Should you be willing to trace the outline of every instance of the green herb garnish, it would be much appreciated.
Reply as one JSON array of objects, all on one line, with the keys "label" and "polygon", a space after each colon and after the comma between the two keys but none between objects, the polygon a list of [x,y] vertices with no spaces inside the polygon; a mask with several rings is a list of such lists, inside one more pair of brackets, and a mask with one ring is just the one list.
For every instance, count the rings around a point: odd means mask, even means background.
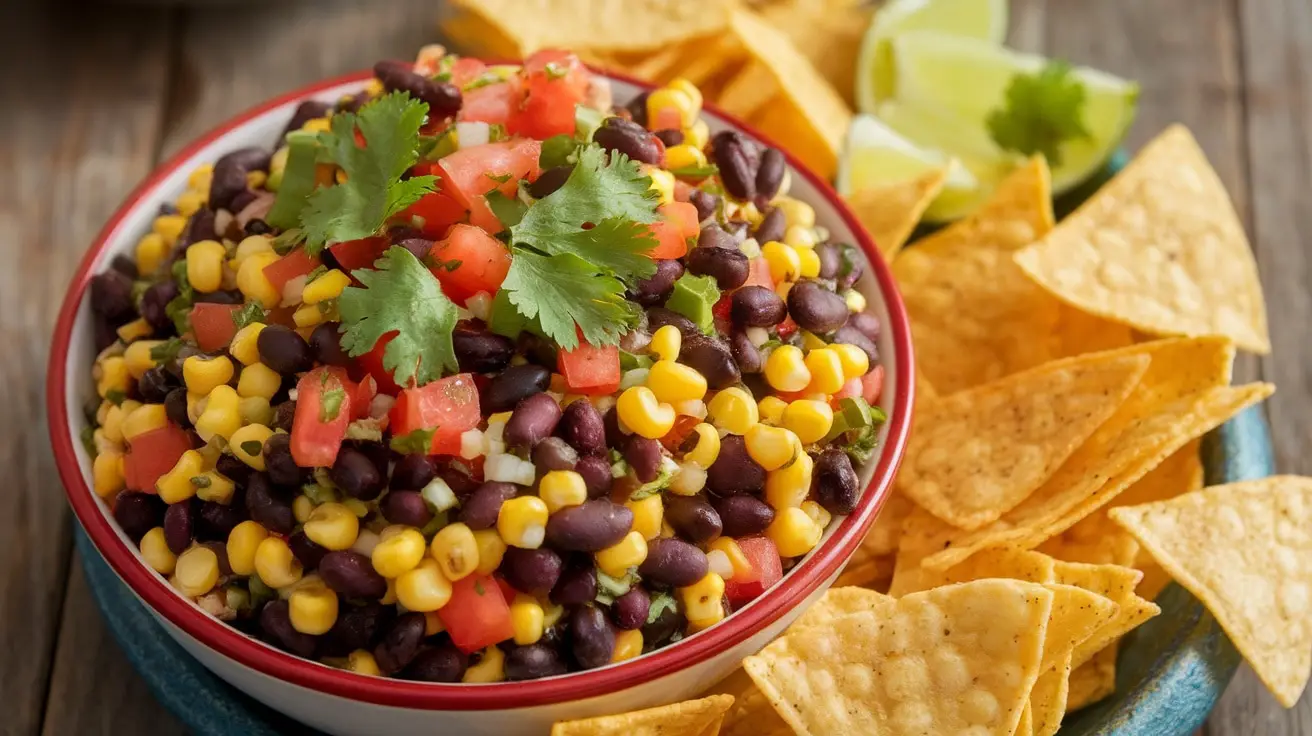
[{"label": "green herb garnish", "polygon": [[1083,120],[1086,91],[1081,82],[1073,76],[1071,65],[1063,61],[1052,61],[1034,74],[1018,74],[1012,78],[1005,93],[1005,104],[988,115],[986,123],[993,140],[1002,148],[1028,155],[1042,153],[1053,168],[1062,163],[1060,146],[1069,141],[1089,137],[1090,133]]},{"label": "green herb garnish", "polygon": [[406,434],[393,437],[389,444],[391,450],[403,454],[416,454],[425,455],[429,453],[437,427],[430,429],[417,429]]}]

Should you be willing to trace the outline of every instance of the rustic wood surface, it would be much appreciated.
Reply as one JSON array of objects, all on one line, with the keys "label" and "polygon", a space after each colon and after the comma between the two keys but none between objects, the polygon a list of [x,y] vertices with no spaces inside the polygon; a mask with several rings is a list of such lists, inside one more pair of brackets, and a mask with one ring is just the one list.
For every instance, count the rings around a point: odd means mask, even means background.
[{"label": "rustic wood surface", "polygon": [[[405,57],[434,36],[435,0],[302,0],[185,9],[145,4],[113,5],[104,0],[51,8],[52,3],[0,4],[0,168],[0,247],[7,261],[0,273],[0,404],[8,412],[0,428],[0,464],[11,484],[0,496],[0,688],[8,703],[2,734],[183,734],[180,723],[158,705],[108,637],[71,548],[69,517],[48,448],[43,400],[47,346],[62,290],[84,248],[127,191],[157,163],[216,122],[277,93],[328,75],[364,68],[381,57]],[[1267,407],[1281,471],[1312,474],[1312,342],[1306,339],[1312,319],[1312,263],[1304,246],[1312,227],[1312,6],[1303,0],[1012,0],[1012,43],[1141,80],[1141,110],[1128,144],[1134,147],[1174,120],[1192,127],[1224,180],[1249,228],[1265,285],[1275,352],[1269,358],[1242,357],[1238,377],[1274,380],[1281,392]],[[1279,707],[1246,667],[1234,681],[1202,732],[1208,736],[1289,736],[1312,733],[1312,698],[1287,712]]]}]

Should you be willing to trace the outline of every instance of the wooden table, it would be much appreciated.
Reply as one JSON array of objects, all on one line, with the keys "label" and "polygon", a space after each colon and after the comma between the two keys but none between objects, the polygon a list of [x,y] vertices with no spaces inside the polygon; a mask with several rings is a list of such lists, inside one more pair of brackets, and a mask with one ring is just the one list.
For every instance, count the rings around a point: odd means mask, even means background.
[{"label": "wooden table", "polygon": [[[88,243],[125,194],[156,164],[216,122],[272,95],[324,77],[367,67],[379,58],[404,58],[435,37],[433,0],[278,2],[188,10],[149,5],[114,6],[93,1],[73,5],[35,2],[27,9],[0,2],[0,248],[6,264],[0,270],[0,402],[7,414],[0,426],[0,465],[10,482],[0,497],[0,688],[7,700],[3,734],[182,733],[180,724],[157,704],[107,636],[71,548],[69,516],[47,441],[43,395],[48,337],[67,280]],[[1274,356],[1240,358],[1237,380],[1274,380],[1281,393],[1266,405],[1281,471],[1312,474],[1312,459],[1305,451],[1312,433],[1311,263],[1305,243],[1312,230],[1312,6],[1301,0],[1012,0],[1014,45],[1062,56],[1142,80],[1141,110],[1129,143],[1136,146],[1174,120],[1192,127],[1232,194],[1253,238],[1271,315]],[[1234,681],[1202,733],[1212,736],[1290,736],[1312,732],[1312,698],[1284,712],[1245,668]]]}]

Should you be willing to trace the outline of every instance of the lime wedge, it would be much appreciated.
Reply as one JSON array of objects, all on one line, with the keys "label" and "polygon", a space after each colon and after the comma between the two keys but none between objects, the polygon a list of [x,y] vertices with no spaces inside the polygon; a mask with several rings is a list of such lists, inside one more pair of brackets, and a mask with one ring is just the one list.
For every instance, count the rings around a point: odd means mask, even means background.
[{"label": "lime wedge", "polygon": [[892,94],[895,82],[889,40],[897,34],[912,31],[931,31],[977,39],[999,45],[1005,37],[1008,23],[1008,0],[889,0],[876,14],[864,36],[857,63],[855,95],[862,112],[874,113],[879,102]]},{"label": "lime wedge", "polygon": [[980,197],[980,183],[973,174],[950,157],[938,151],[917,146],[873,116],[857,115],[850,126],[836,182],[839,193],[848,196],[859,191],[913,180],[930,171],[948,167],[948,174],[942,192],[931,207],[961,214],[973,207]]},{"label": "lime wedge", "polygon": [[[891,41],[895,78],[894,91],[898,103],[914,110],[940,110],[940,118],[953,118],[978,131],[969,141],[987,138],[986,120],[991,112],[1004,106],[1006,91],[1014,75],[1036,73],[1048,62],[1042,56],[1020,53],[979,40],[928,31],[901,33]],[[1081,120],[1091,135],[1061,145],[1061,164],[1052,170],[1053,191],[1059,194],[1081,182],[1101,167],[1125,136],[1134,118],[1139,90],[1138,84],[1094,69],[1076,66],[1071,72],[1086,90]],[[917,143],[942,148],[947,154],[969,158],[969,152],[958,152],[950,137],[926,131],[924,137],[935,136],[935,144],[922,139],[920,133],[911,136]],[[914,129],[904,123],[893,126],[905,132]]]}]

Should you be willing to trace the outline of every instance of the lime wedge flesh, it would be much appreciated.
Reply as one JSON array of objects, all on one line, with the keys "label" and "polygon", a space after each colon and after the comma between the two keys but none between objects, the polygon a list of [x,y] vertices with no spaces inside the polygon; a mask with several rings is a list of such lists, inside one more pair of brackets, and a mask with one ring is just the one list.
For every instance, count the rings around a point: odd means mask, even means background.
[{"label": "lime wedge flesh", "polygon": [[980,183],[972,173],[941,152],[917,146],[871,115],[858,115],[850,128],[837,179],[838,191],[846,196],[858,191],[909,181],[930,171],[948,167],[948,173],[943,190],[935,202],[960,213],[963,207],[970,207],[979,200]]},{"label": "lime wedge flesh", "polygon": [[1005,37],[1008,21],[1008,0],[890,0],[876,14],[863,39],[857,64],[855,96],[862,112],[874,113],[878,104],[892,94],[895,81],[889,40],[899,34],[912,31],[931,31],[980,40],[999,45]]}]

